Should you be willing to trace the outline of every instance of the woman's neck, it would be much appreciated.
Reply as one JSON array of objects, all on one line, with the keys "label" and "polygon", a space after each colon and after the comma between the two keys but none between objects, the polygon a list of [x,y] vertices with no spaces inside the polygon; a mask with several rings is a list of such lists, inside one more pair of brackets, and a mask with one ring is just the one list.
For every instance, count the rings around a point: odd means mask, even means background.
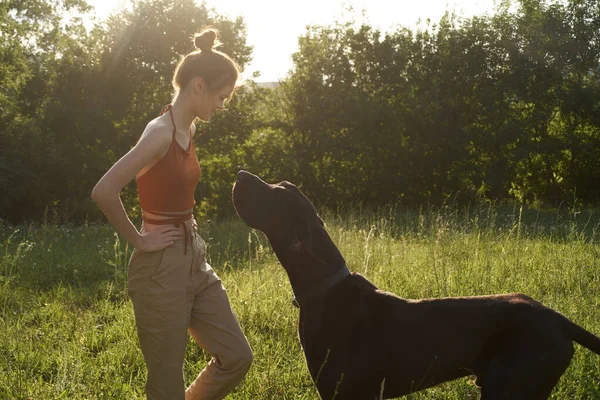
[{"label": "woman's neck", "polygon": [[172,108],[173,116],[177,129],[188,130],[196,117],[195,113],[192,109],[186,102],[181,96],[177,96],[172,103]]}]

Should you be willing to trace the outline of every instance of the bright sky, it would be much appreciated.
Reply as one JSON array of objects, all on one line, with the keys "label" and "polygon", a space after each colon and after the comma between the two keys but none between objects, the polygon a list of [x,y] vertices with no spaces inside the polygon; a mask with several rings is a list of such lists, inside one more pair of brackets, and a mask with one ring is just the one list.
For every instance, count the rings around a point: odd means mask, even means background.
[{"label": "bright sky", "polygon": [[[345,10],[352,6],[354,19],[359,22],[363,21],[384,31],[392,30],[398,26],[415,27],[419,19],[425,21],[428,17],[434,22],[438,22],[446,9],[454,10],[459,14],[470,16],[493,11],[495,0],[299,0],[295,1],[281,0],[206,0],[207,5],[221,15],[233,18],[242,15],[247,25],[247,43],[254,47],[252,63],[245,68],[244,76],[249,77],[255,71],[260,71],[260,76],[257,81],[277,81],[284,78],[292,67],[291,54],[298,50],[297,38],[304,34],[306,25],[317,24],[326,25],[332,23],[337,19],[345,20],[348,14]],[[122,6],[125,0],[88,0],[96,9],[96,15],[100,18],[106,17],[114,8]]]}]

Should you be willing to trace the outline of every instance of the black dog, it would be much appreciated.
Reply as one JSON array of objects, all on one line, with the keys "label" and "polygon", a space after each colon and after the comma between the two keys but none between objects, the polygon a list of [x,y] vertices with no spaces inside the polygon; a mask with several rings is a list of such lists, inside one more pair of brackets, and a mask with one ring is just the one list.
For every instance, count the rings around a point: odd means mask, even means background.
[{"label": "black dog", "polygon": [[265,233],[288,276],[300,308],[299,335],[310,373],[323,400],[367,400],[398,397],[467,375],[475,375],[477,385],[481,387],[481,399],[529,400],[546,399],[569,364],[574,352],[572,340],[600,355],[600,339],[549,308],[522,294],[509,294],[474,297],[409,300],[381,291],[361,275],[348,272],[344,259],[327,233],[313,205],[297,187],[288,182],[269,184],[245,171],[239,171],[233,190],[233,200],[237,213],[249,226]]}]

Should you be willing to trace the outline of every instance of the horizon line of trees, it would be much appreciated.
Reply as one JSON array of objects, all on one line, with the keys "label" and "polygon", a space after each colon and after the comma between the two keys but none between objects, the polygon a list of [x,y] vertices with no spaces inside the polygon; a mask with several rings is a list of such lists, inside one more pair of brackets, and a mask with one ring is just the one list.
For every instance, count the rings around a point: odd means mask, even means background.
[{"label": "horizon line of trees", "polygon": [[[293,71],[274,89],[264,89],[251,81],[237,91],[227,110],[200,126],[195,142],[203,172],[196,195],[199,213],[214,216],[232,214],[231,187],[238,169],[246,169],[270,181],[289,180],[299,185],[316,204],[332,207],[350,203],[371,206],[399,203],[406,205],[441,204],[450,197],[456,202],[509,201],[556,206],[560,204],[597,205],[600,199],[597,182],[600,178],[600,0],[543,1],[519,0],[514,8],[508,0],[500,2],[493,14],[463,18],[448,12],[439,22],[414,30],[403,27],[389,33],[350,21],[308,27],[293,58]],[[230,20],[192,0],[141,0],[88,31],[80,15],[91,12],[84,0],[10,0],[0,4],[0,219],[15,223],[42,218],[49,206],[70,221],[99,220],[102,216],[89,197],[94,184],[111,165],[135,144],[143,128],[171,98],[170,80],[177,60],[191,50],[191,35],[202,27],[210,24],[220,30],[224,49],[243,67],[251,60],[252,49],[246,43],[246,27],[242,18]],[[132,216],[139,214],[134,183],[123,190],[122,199]]]}]

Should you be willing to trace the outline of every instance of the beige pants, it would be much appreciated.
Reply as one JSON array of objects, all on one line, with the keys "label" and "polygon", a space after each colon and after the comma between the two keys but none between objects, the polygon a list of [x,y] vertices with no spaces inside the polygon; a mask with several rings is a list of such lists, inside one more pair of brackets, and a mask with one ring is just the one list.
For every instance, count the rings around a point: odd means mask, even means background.
[{"label": "beige pants", "polygon": [[[128,291],[133,303],[138,336],[147,368],[146,394],[149,400],[188,400],[223,399],[243,379],[250,367],[253,355],[250,347],[230,306],[228,298],[219,278],[205,259],[205,241],[195,232],[190,219],[182,229],[188,230],[187,254],[184,254],[185,235],[171,247],[157,252],[142,252],[135,249],[129,262]],[[186,391],[183,376],[183,365],[186,348],[188,329],[198,345],[213,357]]]}]

